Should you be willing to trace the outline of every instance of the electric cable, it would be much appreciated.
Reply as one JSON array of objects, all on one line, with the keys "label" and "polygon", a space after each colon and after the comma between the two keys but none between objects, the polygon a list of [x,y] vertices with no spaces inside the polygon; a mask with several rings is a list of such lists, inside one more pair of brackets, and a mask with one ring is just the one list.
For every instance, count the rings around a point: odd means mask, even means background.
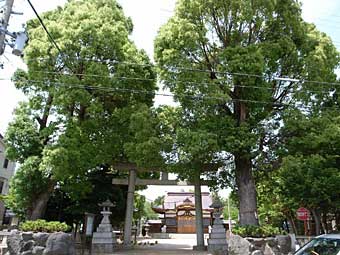
[{"label": "electric cable", "polygon": [[[176,83],[182,83],[194,85],[207,85],[209,86],[214,85],[219,86],[230,85],[230,88],[234,87],[245,88],[254,89],[265,90],[274,92],[272,87],[264,87],[248,85],[244,85],[221,83],[218,84],[213,82],[212,83],[198,82],[189,81],[183,80],[177,80]],[[151,79],[140,78],[134,77],[110,77],[110,79],[124,80],[143,81],[155,81],[157,80]],[[333,92],[335,91],[316,90],[312,90],[308,89],[307,93],[308,92],[323,94],[328,94]],[[51,81],[43,80],[34,80],[28,79],[24,81],[26,82],[35,83],[40,83],[49,82]],[[297,93],[302,92],[304,91],[298,90],[296,91],[286,91],[289,93]],[[4,79],[0,78],[0,80],[12,80],[10,79]],[[62,83],[64,84],[68,84],[72,85],[72,83]],[[93,86],[91,85],[83,85],[86,86]],[[97,75],[93,76],[97,78]],[[330,87],[329,89],[335,89]],[[281,90],[285,90],[283,87]],[[81,85],[83,84],[78,84]]]},{"label": "electric cable", "polygon": [[[39,21],[39,22],[48,36],[48,37],[50,41],[54,46],[57,50],[62,58],[65,60],[64,58],[64,54],[61,50],[57,43],[52,36],[45,25],[42,19],[31,2],[32,1],[28,0],[27,1],[35,14]],[[64,64],[68,67],[71,72],[73,70],[68,66],[66,62],[64,60]]]},{"label": "electric cable", "polygon": [[[93,90],[105,92],[122,92],[136,94],[148,94],[158,96],[177,98],[181,96],[176,95],[172,94],[162,93],[152,91],[136,89],[116,88],[101,86],[96,86],[80,84],[72,84],[57,82],[47,82],[51,85],[71,88],[80,89]],[[190,95],[186,94],[181,97],[187,98],[194,100],[219,100],[225,102],[225,101],[232,102],[239,102],[259,104],[266,105],[271,105],[277,107],[287,107],[292,106],[291,104],[279,103],[272,101],[264,101],[244,99],[233,99],[229,97],[218,97],[202,95]],[[300,105],[299,108],[304,109],[310,109],[312,106],[306,106]],[[332,108],[331,106],[326,108]],[[295,102],[296,104],[300,102]],[[38,81],[41,82],[43,81]]]},{"label": "electric cable", "polygon": [[38,19],[41,25],[48,36],[48,37],[51,42],[56,48],[60,54],[61,55],[63,56],[63,54],[61,50],[56,42],[48,30],[40,16],[33,5],[30,0],[27,0],[27,1],[31,7],[33,11]]},{"label": "electric cable", "polygon": [[[258,78],[266,78],[265,76],[256,74],[252,74],[241,72],[229,72],[213,71],[205,69],[190,68],[184,67],[178,66],[180,67],[172,66],[163,66],[159,67],[162,68],[162,67],[171,69],[173,70],[167,70],[170,72],[176,73],[179,71],[174,71],[173,69],[176,69],[180,71],[197,72],[202,73],[208,73],[210,74],[212,72],[216,74],[220,74],[234,76],[240,76]],[[270,78],[273,79],[271,80],[290,82],[305,83],[315,83],[325,85],[331,85],[340,86],[340,82],[331,82],[300,79],[298,79],[290,77],[283,77],[275,76]],[[93,60],[88,60],[84,59],[82,60],[89,61],[94,61],[100,63],[112,63],[125,65],[148,66],[153,66],[150,64],[144,64],[129,62],[111,60],[107,61]],[[91,75],[83,74],[67,74],[67,73],[63,75],[67,75],[89,76]],[[29,72],[43,72],[45,71],[35,70],[29,70]],[[58,72],[50,71],[46,71],[46,73],[62,73]],[[111,77],[109,76],[105,76],[97,75],[97,77]]]}]

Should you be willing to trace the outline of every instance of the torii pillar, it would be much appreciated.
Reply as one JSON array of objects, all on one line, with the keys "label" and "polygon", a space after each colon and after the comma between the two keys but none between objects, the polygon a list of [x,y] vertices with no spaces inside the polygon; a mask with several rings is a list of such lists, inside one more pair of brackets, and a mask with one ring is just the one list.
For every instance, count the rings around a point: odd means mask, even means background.
[{"label": "torii pillar", "polygon": [[197,245],[192,248],[195,250],[201,250],[199,251],[206,250],[206,248],[204,242],[204,232],[202,203],[201,182],[200,177],[200,173],[196,173],[194,182],[195,202],[195,211],[196,227],[196,231]]},{"label": "torii pillar", "polygon": [[126,205],[125,221],[124,230],[124,247],[127,248],[131,248],[131,244],[132,224],[134,208],[134,195],[136,183],[136,170],[134,170],[134,169],[129,171],[128,190]]}]

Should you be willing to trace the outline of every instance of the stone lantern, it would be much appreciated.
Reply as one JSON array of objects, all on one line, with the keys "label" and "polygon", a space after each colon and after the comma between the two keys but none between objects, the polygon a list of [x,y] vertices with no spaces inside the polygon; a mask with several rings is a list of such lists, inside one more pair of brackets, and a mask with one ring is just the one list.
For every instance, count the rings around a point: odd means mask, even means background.
[{"label": "stone lantern", "polygon": [[109,208],[116,206],[110,200],[106,200],[105,202],[98,204],[98,205],[104,209],[100,212],[103,216],[102,220],[97,229],[95,233],[93,233],[92,244],[92,253],[95,254],[108,253],[112,253],[116,244],[116,238],[111,225],[109,217],[112,213]]},{"label": "stone lantern", "polygon": [[150,226],[147,221],[145,225],[144,223],[145,233],[145,238],[150,238],[149,234]]},{"label": "stone lantern", "polygon": [[226,237],[226,231],[223,225],[223,223],[221,219],[221,215],[223,210],[223,205],[219,199],[216,199],[210,207],[213,208],[213,214],[214,222],[211,231],[209,235],[208,244],[208,251],[214,254],[219,255],[227,255],[228,253],[228,245]]}]

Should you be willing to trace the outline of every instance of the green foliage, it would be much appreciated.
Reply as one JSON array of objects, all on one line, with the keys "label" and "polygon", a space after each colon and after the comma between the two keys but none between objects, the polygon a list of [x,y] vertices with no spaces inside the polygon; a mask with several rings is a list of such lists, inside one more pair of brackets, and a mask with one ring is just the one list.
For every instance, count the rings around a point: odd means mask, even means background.
[{"label": "green foliage", "polygon": [[16,214],[22,217],[26,215],[27,211],[32,209],[32,205],[36,200],[37,197],[48,188],[50,180],[48,176],[44,172],[39,169],[40,160],[37,156],[33,156],[26,159],[24,163],[20,165],[20,166],[13,178],[11,179],[10,186],[9,194],[6,198],[6,205],[10,207]]},{"label": "green foliage", "polygon": [[[112,178],[126,178],[125,173],[116,173],[108,166],[101,166],[86,173],[81,180],[68,178],[67,183],[61,182],[55,189],[49,201],[48,202],[44,218],[49,221],[54,220],[65,222],[69,225],[83,221],[85,213],[92,213],[98,216],[96,219],[101,219],[99,215],[102,209],[98,204],[107,200],[108,199],[117,205],[110,209],[115,217],[111,217],[111,223],[115,226],[119,226],[124,219],[126,203],[126,198],[127,186],[112,185]],[[87,191],[83,191],[84,187]]]},{"label": "green foliage", "polygon": [[[143,50],[138,50],[129,37],[133,27],[130,19],[125,17],[122,8],[115,0],[83,1],[71,0],[63,7],[43,14],[44,22],[61,49],[62,55],[53,47],[37,19],[30,20],[27,25],[30,40],[25,50],[25,61],[28,67],[28,71],[18,70],[13,78],[16,87],[27,95],[28,101],[17,108],[15,120],[10,124],[6,136],[8,154],[13,160],[17,160],[25,166],[31,157],[38,157],[39,161],[30,171],[24,170],[18,172],[13,182],[19,183],[29,183],[30,178],[34,179],[35,190],[27,184],[24,192],[14,183],[11,189],[9,206],[30,218],[32,211],[36,208],[35,218],[42,216],[44,205],[37,209],[37,204],[46,204],[55,187],[61,188],[70,199],[82,200],[93,191],[89,177],[89,173],[102,166],[110,166],[114,163],[129,162],[141,165],[161,165],[160,149],[162,145],[153,129],[157,124],[154,117],[154,111],[149,109],[153,103],[154,92],[157,88],[155,81],[156,76],[151,62]],[[133,90],[142,90],[147,93],[134,93]],[[136,63],[128,66],[127,62]],[[48,186],[44,185],[48,179]]]},{"label": "green foliage", "polygon": [[148,219],[152,219],[154,220],[159,219],[159,215],[152,210],[152,203],[151,203],[147,201],[145,205],[145,211],[144,209],[145,213],[144,218]]},{"label": "green foliage", "polygon": [[165,197],[165,195],[161,195],[163,196],[159,196],[153,201],[153,205],[156,207],[159,206],[163,206]]},{"label": "green foliage", "polygon": [[[230,201],[229,199],[230,216],[231,220],[238,221],[239,214],[239,210],[237,205],[237,201],[236,200],[231,198],[231,196],[229,196]],[[225,220],[229,219],[228,201],[228,199],[222,199],[223,207],[224,205],[223,212],[223,217]]]},{"label": "green foliage", "polygon": [[[288,219],[292,224],[295,218],[296,210],[300,207],[305,207],[312,211],[312,215],[315,221],[321,221],[321,213],[324,219],[331,220],[328,215],[337,215],[340,202],[339,198],[340,194],[338,188],[340,184],[339,165],[339,160],[340,136],[339,129],[340,125],[337,106],[337,102],[332,100],[333,108],[329,107],[325,108],[321,106],[306,112],[301,112],[297,109],[290,109],[284,112],[283,117],[284,124],[278,133],[276,142],[273,140],[268,151],[271,152],[265,160],[270,160],[272,169],[268,165],[264,160],[263,165],[257,166],[267,171],[258,172],[257,181],[257,185],[260,205],[258,215],[262,222],[267,222],[273,225],[280,225],[284,219]],[[316,234],[321,234],[318,230]]]},{"label": "green foliage", "polygon": [[305,105],[318,107],[326,101],[332,103],[334,86],[320,86],[317,90],[307,82],[298,83],[277,81],[274,77],[290,77],[303,80],[336,81],[335,70],[339,62],[339,54],[327,35],[318,31],[314,25],[304,22],[301,16],[301,7],[296,0],[281,1],[215,0],[179,0],[173,17],[161,28],[155,41],[155,56],[161,81],[175,96],[180,105],[173,137],[176,147],[171,157],[180,160],[180,165],[174,168],[186,177],[193,176],[191,169],[197,172],[207,163],[211,171],[218,169],[216,165],[221,164],[225,168],[215,176],[215,183],[223,185],[228,184],[236,188],[239,199],[240,216],[241,224],[256,223],[255,213],[257,208],[255,185],[253,178],[253,170],[264,170],[264,165],[277,159],[277,153],[265,150],[273,140],[284,117],[282,104]]},{"label": "green foliage", "polygon": [[70,225],[69,227],[66,223],[62,223],[57,221],[52,221],[48,222],[44,220],[39,220],[41,219],[34,221],[27,221],[20,224],[19,228],[23,231],[43,232],[53,233],[54,232],[68,232],[70,229]]},{"label": "green foliage", "polygon": [[32,111],[29,106],[28,103],[22,102],[15,110],[14,114],[15,116],[14,120],[10,123],[8,128],[6,131],[6,153],[7,157],[20,163],[22,163],[31,156],[35,156],[40,154],[43,148],[40,135],[38,131],[38,126],[32,117]]},{"label": "green foliage", "polygon": [[136,220],[138,220],[143,218],[148,219],[158,219],[158,215],[153,211],[151,207],[151,203],[147,201],[144,195],[141,195],[137,193],[135,193],[135,197],[134,204],[135,202],[134,209],[135,207],[134,218]]},{"label": "green foliage", "polygon": [[282,131],[284,137],[290,137],[289,141],[284,145],[283,160],[282,166],[278,175],[278,182],[281,188],[281,192],[292,199],[297,205],[312,208],[332,208],[334,211],[340,203],[340,192],[338,187],[340,186],[339,150],[340,146],[340,119],[336,110],[333,112],[326,112],[321,116],[305,116],[295,113],[286,121],[287,125]]},{"label": "green foliage", "polygon": [[286,234],[278,228],[274,227],[270,225],[263,225],[259,226],[249,225],[242,226],[236,225],[232,230],[233,234],[239,235],[243,237],[258,237],[256,238],[264,237],[268,237],[282,234]]}]

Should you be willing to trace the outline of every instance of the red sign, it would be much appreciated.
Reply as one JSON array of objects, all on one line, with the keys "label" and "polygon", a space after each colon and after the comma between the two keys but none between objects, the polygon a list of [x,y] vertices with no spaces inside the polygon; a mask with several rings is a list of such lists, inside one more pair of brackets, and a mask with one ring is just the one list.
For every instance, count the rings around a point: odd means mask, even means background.
[{"label": "red sign", "polygon": [[308,220],[310,213],[308,210],[309,209],[303,208],[302,207],[298,209],[296,213],[297,213],[297,219],[305,221]]}]

